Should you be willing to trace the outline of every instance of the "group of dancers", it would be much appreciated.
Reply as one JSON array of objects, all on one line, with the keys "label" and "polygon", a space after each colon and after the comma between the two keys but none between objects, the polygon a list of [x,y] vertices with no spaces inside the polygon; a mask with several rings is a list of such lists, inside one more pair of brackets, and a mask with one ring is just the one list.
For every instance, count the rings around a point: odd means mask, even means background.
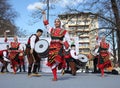
[{"label": "group of dancers", "polygon": [[[45,11],[42,12],[43,16],[43,22],[51,37],[51,39],[49,47],[48,58],[47,63],[46,65],[50,67],[53,75],[53,81],[58,81],[57,70],[61,70],[62,75],[64,75],[66,69],[66,67],[68,71],[70,66],[71,72],[71,74],[75,76],[76,75],[76,71],[79,69],[76,65],[76,64],[80,64],[80,61],[78,55],[76,54],[75,47],[76,47],[73,43],[71,46],[71,41],[68,33],[67,30],[66,30],[61,27],[61,23],[60,19],[55,19],[54,23],[55,27],[50,27],[49,24],[48,20],[46,19],[46,15]],[[28,75],[29,77],[34,76],[40,76],[40,75],[37,69],[41,68],[40,67],[40,58],[41,58],[39,54],[35,51],[35,45],[37,41],[40,41],[39,37],[42,35],[43,31],[42,29],[38,29],[36,32],[36,34],[33,34],[30,36],[26,45],[26,49],[20,50],[19,51],[19,46],[20,44],[16,36],[14,37],[14,41],[10,43],[10,45],[8,49],[4,50],[3,51],[0,58],[1,58],[0,60],[3,64],[1,71],[2,72],[3,72],[9,62],[11,63],[13,69],[13,73],[16,74],[16,67],[19,67],[21,70],[21,65],[24,69],[24,55],[26,55],[28,60]],[[104,75],[104,68],[112,66],[111,63],[111,61],[109,59],[110,53],[108,52],[109,46],[109,44],[105,42],[105,38],[104,36],[101,40],[100,44],[95,46],[96,48],[99,47],[98,53],[99,53],[97,62],[98,62],[97,66],[100,70],[102,78]],[[5,42],[7,42],[7,38],[5,35]],[[4,51],[6,51],[6,56],[4,55]],[[9,57],[10,59],[7,58]],[[24,70],[25,72],[25,69]]]}]

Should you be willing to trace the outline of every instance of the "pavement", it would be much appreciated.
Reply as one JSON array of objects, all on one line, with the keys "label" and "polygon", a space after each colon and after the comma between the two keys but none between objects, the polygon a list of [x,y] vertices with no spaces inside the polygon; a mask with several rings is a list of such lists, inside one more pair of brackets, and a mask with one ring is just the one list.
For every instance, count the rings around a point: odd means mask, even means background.
[{"label": "pavement", "polygon": [[28,74],[23,72],[19,73],[19,72],[16,74],[9,73],[1,74],[0,75],[0,88],[120,88],[120,75],[105,74],[105,77],[100,77],[102,76],[98,73],[95,74],[91,73],[82,73],[78,72],[76,76],[72,76],[71,74],[65,74],[62,76],[59,72],[58,75],[58,81],[52,81],[52,74],[50,73],[40,72],[41,76],[39,77],[29,77],[26,75]]}]

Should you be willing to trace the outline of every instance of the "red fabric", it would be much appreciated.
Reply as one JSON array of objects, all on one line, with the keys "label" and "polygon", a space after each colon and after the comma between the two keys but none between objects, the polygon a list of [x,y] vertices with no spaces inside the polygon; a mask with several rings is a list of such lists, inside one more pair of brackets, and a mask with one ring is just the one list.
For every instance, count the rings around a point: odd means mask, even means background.
[{"label": "red fabric", "polygon": [[53,78],[55,81],[57,78],[57,70],[56,66],[53,70],[52,68]]},{"label": "red fabric", "polygon": [[62,48],[62,45],[58,42],[52,42],[50,43],[49,52],[49,56],[47,65],[51,67],[54,63],[59,62],[57,63],[61,63],[61,56],[58,54],[60,49]]},{"label": "red fabric", "polygon": [[62,41],[66,33],[66,30],[59,28],[54,28],[56,29],[52,28],[50,34],[51,34],[51,38],[52,38],[50,43],[49,50],[49,55],[47,65],[51,67],[55,64],[58,63],[62,66],[60,67],[65,67],[64,60],[65,62],[63,55],[63,46]]},{"label": "red fabric", "polygon": [[18,62],[17,62],[13,59],[12,58],[11,63],[14,73],[16,73],[16,68],[18,64]]},{"label": "red fabric", "polygon": [[100,69],[101,71],[101,75],[104,76],[104,69]]},{"label": "red fabric", "polygon": [[105,57],[109,55],[109,52],[105,51],[107,52],[100,51],[100,55],[103,57]]},{"label": "red fabric", "polygon": [[44,25],[48,25],[49,24],[48,20],[45,20],[43,21]]},{"label": "red fabric", "polygon": [[65,48],[68,49],[69,48],[69,44],[66,40],[64,43]]},{"label": "red fabric", "polygon": [[64,58],[67,59],[71,58],[71,55],[69,54],[67,55],[65,55]]},{"label": "red fabric", "polygon": [[107,67],[111,67],[112,65],[110,60],[108,60],[104,62],[104,66]]},{"label": "red fabric", "polygon": [[11,44],[11,48],[18,48],[20,44],[21,43],[15,42],[11,42],[10,46]]},{"label": "red fabric", "polygon": [[98,68],[102,69],[113,66],[111,65],[111,61],[109,60],[107,61],[103,62],[105,63],[99,64],[98,63]]},{"label": "red fabric", "polygon": [[25,64],[24,63],[24,57],[23,56],[19,56],[20,64],[21,65]]},{"label": "red fabric", "polygon": [[8,40],[9,39],[5,38],[4,42],[7,42]]},{"label": "red fabric", "polygon": [[59,28],[54,28],[56,29],[52,28],[51,31],[51,36],[54,37],[64,37],[64,36],[67,31],[63,29]]},{"label": "red fabric", "polygon": [[7,50],[0,50],[0,56],[3,56],[3,53],[4,51],[9,52]]},{"label": "red fabric", "polygon": [[98,68],[103,69],[104,69],[104,65],[102,64],[98,64]]},{"label": "red fabric", "polygon": [[55,59],[55,62],[59,62],[58,63],[62,62],[62,57],[59,55],[57,55]]},{"label": "red fabric", "polygon": [[109,44],[105,42],[100,42],[100,47],[106,49],[110,48],[109,47]]},{"label": "red fabric", "polygon": [[9,58],[12,59],[14,59],[18,53],[19,52],[10,52],[9,54]]}]

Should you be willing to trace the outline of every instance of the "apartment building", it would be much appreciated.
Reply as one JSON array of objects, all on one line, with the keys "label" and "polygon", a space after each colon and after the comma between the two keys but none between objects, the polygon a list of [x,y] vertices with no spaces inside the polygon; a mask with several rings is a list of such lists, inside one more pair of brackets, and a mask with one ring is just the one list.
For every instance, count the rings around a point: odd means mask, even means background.
[{"label": "apartment building", "polygon": [[98,26],[98,19],[97,15],[93,15],[89,13],[85,13],[81,12],[82,13],[72,13],[64,14],[60,14],[59,17],[62,23],[63,28],[67,29],[70,35],[70,37],[75,37],[75,36],[79,38],[79,53],[85,54],[89,54],[92,49],[94,48],[96,41],[96,37],[98,34],[98,30],[97,32]]}]

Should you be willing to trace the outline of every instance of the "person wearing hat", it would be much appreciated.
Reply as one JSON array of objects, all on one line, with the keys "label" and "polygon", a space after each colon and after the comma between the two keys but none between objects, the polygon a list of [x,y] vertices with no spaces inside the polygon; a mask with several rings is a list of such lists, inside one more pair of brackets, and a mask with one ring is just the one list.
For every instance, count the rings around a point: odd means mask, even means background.
[{"label": "person wearing hat", "polygon": [[69,48],[69,44],[70,40],[69,35],[67,31],[68,30],[66,30],[61,27],[61,23],[60,19],[55,19],[54,23],[55,27],[50,27],[47,18],[46,20],[46,16],[45,11],[42,12],[43,16],[43,22],[44,24],[51,36],[51,40],[49,48],[49,55],[47,65],[51,68],[53,75],[53,81],[57,81],[57,67],[60,71],[62,68],[62,74],[64,74],[64,70],[66,66],[66,63],[64,57],[63,59],[63,55],[64,47]]}]

